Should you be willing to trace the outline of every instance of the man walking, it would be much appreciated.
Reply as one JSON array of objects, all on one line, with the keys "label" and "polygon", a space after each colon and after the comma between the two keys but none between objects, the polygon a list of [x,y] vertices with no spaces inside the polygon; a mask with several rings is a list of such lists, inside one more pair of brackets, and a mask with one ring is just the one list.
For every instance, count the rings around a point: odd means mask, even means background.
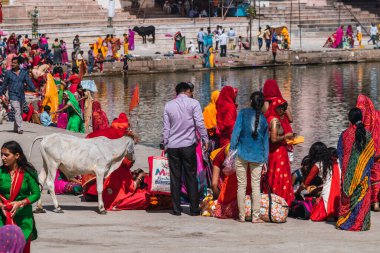
[{"label": "man walking", "polygon": [[219,38],[220,44],[221,53],[220,54],[221,57],[226,57],[227,43],[228,37],[224,30],[223,29],[222,33]]},{"label": "man walking", "polygon": [[198,43],[198,49],[199,53],[202,53],[203,55],[204,51],[204,35],[205,35],[203,31],[203,28],[200,28],[200,32],[199,30],[197,37]]},{"label": "man walking", "polygon": [[208,138],[207,131],[205,127],[201,108],[199,102],[191,97],[192,95],[191,88],[188,83],[182,82],[176,85],[176,98],[166,103],[164,111],[163,130],[164,148],[166,149],[168,156],[171,180],[170,184],[173,206],[173,215],[181,215],[182,210],[180,204],[181,187],[182,171],[184,174],[185,182],[190,201],[190,215],[195,216],[200,215],[197,177],[196,145],[197,147],[197,132],[199,133],[206,149],[208,148]]},{"label": "man walking", "polygon": [[2,86],[0,86],[0,95],[3,95],[8,88],[9,99],[12,107],[15,113],[14,132],[21,134],[23,133],[22,126],[22,120],[23,104],[25,100],[24,84],[26,83],[29,91],[35,91],[35,87],[31,79],[30,79],[28,71],[24,70],[25,69],[20,69],[20,65],[22,62],[22,57],[16,57],[12,59],[12,70],[8,70],[5,75],[4,81]]}]

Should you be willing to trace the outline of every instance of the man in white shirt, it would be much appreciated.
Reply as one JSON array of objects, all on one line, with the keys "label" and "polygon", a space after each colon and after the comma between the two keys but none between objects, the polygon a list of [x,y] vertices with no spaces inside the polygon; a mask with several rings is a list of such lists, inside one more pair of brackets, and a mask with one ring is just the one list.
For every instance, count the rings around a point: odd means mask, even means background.
[{"label": "man in white shirt", "polygon": [[228,37],[224,30],[223,30],[221,35],[219,36],[220,48],[221,50],[220,55],[221,57],[225,57],[226,55],[227,43]]},{"label": "man in white shirt", "polygon": [[227,32],[228,38],[228,47],[230,50],[234,50],[235,49],[235,45],[237,44],[235,44],[236,38],[235,40],[236,34],[232,27],[231,27],[228,33]]},{"label": "man in white shirt", "polygon": [[371,36],[369,41],[368,42],[369,44],[371,40],[373,42],[373,46],[374,44],[375,46],[377,39],[378,30],[375,24],[373,23],[372,22],[370,32],[370,36]]}]

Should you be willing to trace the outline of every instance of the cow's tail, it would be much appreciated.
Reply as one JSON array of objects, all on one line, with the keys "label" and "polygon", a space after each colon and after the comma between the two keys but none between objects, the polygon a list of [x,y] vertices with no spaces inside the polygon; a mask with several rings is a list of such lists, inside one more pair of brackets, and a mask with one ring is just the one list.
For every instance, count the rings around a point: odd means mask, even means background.
[{"label": "cow's tail", "polygon": [[31,145],[29,152],[28,161],[30,161],[33,148],[34,145],[36,141],[41,140],[45,137],[43,136],[39,136],[35,138]]}]

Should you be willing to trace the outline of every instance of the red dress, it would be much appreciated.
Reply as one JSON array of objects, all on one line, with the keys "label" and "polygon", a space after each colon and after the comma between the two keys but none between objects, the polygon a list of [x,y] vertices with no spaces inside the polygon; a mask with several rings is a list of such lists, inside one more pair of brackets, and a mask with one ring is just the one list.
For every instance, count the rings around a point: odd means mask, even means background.
[{"label": "red dress", "polygon": [[[270,187],[273,193],[285,199],[289,206],[294,199],[294,192],[292,182],[291,170],[290,161],[288,156],[287,145],[284,141],[276,143],[272,143],[271,140],[269,146],[268,166],[268,170],[266,176]],[[275,109],[286,102],[284,99],[277,99],[272,102],[272,106],[268,110],[268,114],[267,121],[269,126],[271,125],[271,121],[275,118],[279,120],[283,129],[286,134],[285,129],[289,129],[288,123],[290,125],[289,121],[284,120],[285,117],[281,118],[276,112]],[[267,193],[266,187],[263,187],[263,192]]]},{"label": "red dress", "polygon": [[[107,210],[139,210],[146,209],[149,205],[150,199],[150,195],[147,189],[138,189],[135,191],[133,178],[130,169],[134,163],[125,158],[119,168],[114,171],[105,179],[102,197],[103,197],[104,205]],[[118,129],[111,127],[101,130],[93,132],[86,136],[86,138],[93,138],[101,136],[104,136],[110,139],[115,139],[123,137],[127,128],[123,129],[119,125],[128,123],[128,120],[125,114],[121,114],[117,120],[115,120],[120,128]],[[96,184],[96,180],[93,175],[85,184],[83,191],[83,196],[97,196]],[[88,175],[84,176],[88,179]],[[144,181],[148,181],[146,177]]]},{"label": "red dress", "polygon": [[237,95],[237,89],[230,86],[226,86],[222,88],[222,89],[217,100],[216,105],[217,114],[216,116],[217,124],[217,128],[216,132],[220,140],[220,146],[222,147],[228,144],[230,141],[232,133],[237,116],[237,107],[235,103]]}]

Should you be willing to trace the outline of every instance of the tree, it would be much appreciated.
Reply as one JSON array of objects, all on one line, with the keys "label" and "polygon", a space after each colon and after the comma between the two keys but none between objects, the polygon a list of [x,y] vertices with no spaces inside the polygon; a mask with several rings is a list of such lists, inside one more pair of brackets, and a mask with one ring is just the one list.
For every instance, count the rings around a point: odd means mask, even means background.
[{"label": "tree", "polygon": [[250,34],[249,33],[250,39],[250,50],[252,47],[252,20],[256,18],[256,11],[255,7],[250,4],[248,8],[246,9],[247,17],[249,20],[249,32]]}]

